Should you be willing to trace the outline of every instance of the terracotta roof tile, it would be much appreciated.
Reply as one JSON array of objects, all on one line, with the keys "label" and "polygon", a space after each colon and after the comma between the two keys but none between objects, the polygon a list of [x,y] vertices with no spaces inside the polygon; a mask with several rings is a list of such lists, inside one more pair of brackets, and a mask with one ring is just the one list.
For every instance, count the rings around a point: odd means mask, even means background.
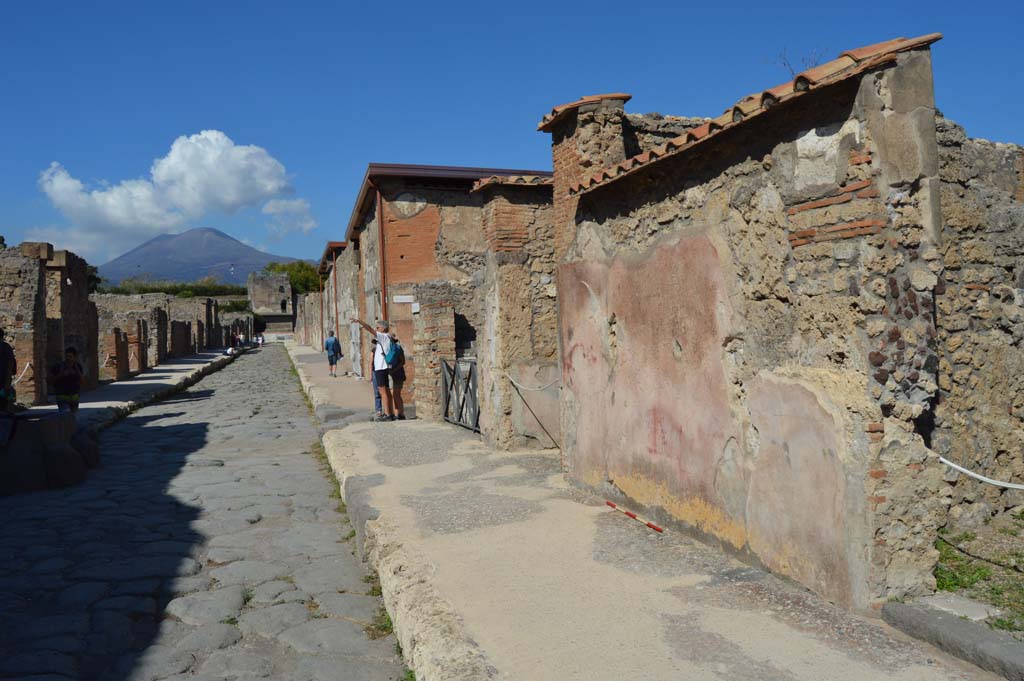
[{"label": "terracotta roof tile", "polygon": [[540,175],[495,175],[475,181],[471,191],[477,191],[487,186],[496,185],[537,186],[553,186],[553,177]]},{"label": "terracotta roof tile", "polygon": [[[609,170],[595,173],[570,189],[570,194],[582,193],[626,175],[667,156],[682,153],[716,135],[719,131],[735,127],[776,105],[801,96],[808,91],[853,77],[894,59],[898,53],[931,44],[943,38],[939,32],[910,39],[900,38],[843,52],[837,59],[804,71],[792,80],[768,89],[759,94],[746,96],[719,116],[658,147],[633,157]],[[607,99],[629,99],[630,95],[612,94],[589,97],[556,108],[542,122],[539,129],[545,130],[565,112],[591,102]]]},{"label": "terracotta roof tile", "polygon": [[608,93],[595,95],[586,96],[572,102],[554,107],[550,113],[546,115],[538,125],[538,130],[544,131],[548,131],[553,124],[564,117],[567,113],[588,104],[595,103],[606,100],[620,100],[624,102],[631,100],[631,95],[623,93]]}]

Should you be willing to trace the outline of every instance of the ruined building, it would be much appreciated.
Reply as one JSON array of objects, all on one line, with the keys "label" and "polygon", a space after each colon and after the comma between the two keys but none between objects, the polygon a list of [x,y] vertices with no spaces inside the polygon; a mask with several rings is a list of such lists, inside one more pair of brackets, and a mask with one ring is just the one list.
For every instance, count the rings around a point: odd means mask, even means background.
[{"label": "ruined building", "polygon": [[289,276],[285,273],[251,272],[247,281],[248,295],[251,311],[263,319],[266,331],[280,333],[291,333],[294,327],[295,313],[293,296]]},{"label": "ruined building", "polygon": [[[452,356],[477,357],[479,339],[485,324],[483,306],[479,291],[484,282],[487,246],[483,226],[484,197],[472,190],[476,181],[496,175],[546,175],[542,172],[460,167],[372,164],[367,169],[346,232],[347,247],[338,257],[337,269],[342,272],[338,291],[339,313],[343,319],[354,315],[370,321],[386,317],[407,350],[407,388],[410,400],[415,399],[420,384],[416,377],[420,361],[414,346],[414,317],[419,306],[439,296],[452,306],[454,351]],[[358,358],[362,363],[361,373],[368,371],[372,355],[368,335],[361,335]]]},{"label": "ruined building", "polygon": [[840,603],[863,611],[893,598],[932,589],[935,530],[979,507],[986,513],[1021,503],[1014,494],[952,473],[937,457],[947,455],[991,477],[1019,480],[1022,473],[1021,298],[1019,266],[1024,229],[1021,148],[974,141],[936,115],[929,46],[941,37],[937,34],[854,49],[779,86],[745,97],[714,120],[675,119],[686,131],[664,140],[665,118],[625,114],[626,94],[598,95],[555,108],[539,125],[551,135],[555,178],[555,240],[560,318],[562,452],[569,474],[588,486],[624,498],[660,519],[680,522]]}]

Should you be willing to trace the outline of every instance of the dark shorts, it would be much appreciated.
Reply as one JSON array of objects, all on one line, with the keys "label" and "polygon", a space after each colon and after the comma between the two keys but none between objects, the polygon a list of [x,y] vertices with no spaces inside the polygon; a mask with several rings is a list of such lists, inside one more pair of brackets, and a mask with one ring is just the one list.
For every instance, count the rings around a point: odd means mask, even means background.
[{"label": "dark shorts", "polygon": [[338,362],[340,358],[340,356],[339,355],[329,354],[328,357],[329,365],[331,366],[335,366]]},{"label": "dark shorts", "polygon": [[383,387],[390,387],[389,378],[390,370],[385,369],[383,370],[374,370],[374,374],[377,384],[378,388]]},{"label": "dark shorts", "polygon": [[402,385],[406,380],[406,374],[404,368],[399,367],[397,368],[391,369],[391,376],[392,380],[396,386]]}]

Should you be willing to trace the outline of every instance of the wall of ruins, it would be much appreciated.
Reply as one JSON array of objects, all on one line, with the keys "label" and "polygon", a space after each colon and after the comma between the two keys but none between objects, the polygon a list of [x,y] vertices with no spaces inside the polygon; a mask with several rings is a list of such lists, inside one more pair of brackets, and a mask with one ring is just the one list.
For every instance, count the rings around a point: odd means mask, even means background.
[{"label": "wall of ruins", "polygon": [[[529,447],[555,447],[559,439],[559,383],[556,296],[551,193],[552,185],[530,186],[491,184],[478,190],[484,200],[483,224],[488,250],[481,293],[484,300],[484,324],[478,349],[480,416],[481,433],[489,444],[502,448]],[[512,379],[522,387],[513,386]]]},{"label": "wall of ruins", "polygon": [[47,244],[27,243],[15,248],[0,249],[0,326],[5,332],[7,342],[13,347],[18,365],[17,373],[13,378],[18,401],[25,404],[45,404],[47,392],[46,380],[47,374],[47,319],[45,262],[52,257],[52,247]]},{"label": "wall of ruins", "polygon": [[937,282],[938,186],[930,54],[920,48],[875,71],[817,90],[721,133],[705,143],[574,198],[558,194],[599,168],[621,162],[625,153],[622,99],[580,109],[552,127],[558,272],[564,461],[572,477],[608,495],[623,497],[663,521],[676,521],[844,605],[866,610],[892,597],[921,593],[933,588],[934,532],[943,523],[950,498],[936,455],[925,446],[923,433],[939,387],[933,298]]},{"label": "wall of ruins", "polygon": [[[969,469],[998,480],[1024,483],[1024,351],[1024,160],[1024,148],[968,138],[961,127],[941,117],[937,121],[942,213],[944,222],[943,242],[939,248],[945,271],[936,304],[941,365],[933,447],[941,455]],[[947,478],[952,484],[951,526],[957,532],[975,527],[997,513],[1024,505],[1024,492],[987,485],[950,470]]]},{"label": "wall of ruins", "polygon": [[[456,331],[456,352],[461,355],[475,355],[478,334],[484,326],[483,305],[478,292],[483,284],[486,246],[482,228],[482,198],[470,193],[471,185],[468,181],[423,180],[391,178],[380,181],[384,218],[384,246],[381,250],[375,203],[367,212],[359,234],[358,252],[360,267],[354,284],[361,293],[362,317],[371,323],[381,315],[384,307],[380,298],[382,266],[388,298],[386,304],[387,316],[393,330],[406,349],[407,401],[414,401],[418,365],[413,347],[413,307],[416,285],[440,280],[447,284],[454,308]],[[359,350],[364,368],[368,370],[372,355],[368,336],[364,333]],[[385,256],[384,262],[379,261],[382,249]]]},{"label": "wall of ruins", "polygon": [[63,360],[66,348],[74,346],[85,371],[81,390],[86,391],[96,387],[99,379],[97,337],[98,331],[96,306],[89,300],[88,281],[88,262],[67,250],[55,251],[46,264],[47,350],[47,367]]},{"label": "wall of ruins", "polygon": [[185,298],[167,297],[167,304],[168,317],[171,321],[188,322],[191,336],[188,346],[189,350],[180,356],[201,352],[212,346],[207,343],[214,338],[207,339],[207,331],[212,329],[215,316],[214,300],[207,298]]},{"label": "wall of ruins", "polygon": [[97,306],[100,335],[104,334],[116,327],[126,330],[132,327],[138,328],[138,322],[144,324],[144,348],[134,350],[137,357],[133,371],[140,371],[144,367],[154,367],[165,361],[168,354],[168,296],[163,294],[120,295],[116,294],[91,294],[90,301]]},{"label": "wall of ruins", "polygon": [[297,341],[316,349],[322,349],[324,340],[324,328],[321,318],[322,311],[321,306],[322,302],[320,292],[318,291],[298,296],[295,335]]},{"label": "wall of ruins", "polygon": [[432,282],[417,285],[414,290],[420,308],[413,315],[412,342],[407,344],[409,354],[418,357],[420,369],[415,378],[408,379],[417,397],[416,406],[416,416],[421,419],[442,420],[444,415],[442,364],[444,360],[451,360],[455,355],[455,316],[450,287],[442,282]]},{"label": "wall of ruins", "polygon": [[192,323],[187,321],[183,321],[172,319],[169,323],[169,341],[168,356],[175,358],[184,357],[194,354]]},{"label": "wall of ruins", "polygon": [[103,381],[119,381],[126,380],[130,375],[130,347],[128,333],[117,327],[113,327],[100,334],[98,342],[100,356],[99,369],[99,378]]},{"label": "wall of ruins", "polygon": [[267,332],[292,332],[295,316],[294,299],[289,277],[285,272],[250,272],[247,282],[248,295],[251,309],[254,313],[263,319],[267,326]]}]

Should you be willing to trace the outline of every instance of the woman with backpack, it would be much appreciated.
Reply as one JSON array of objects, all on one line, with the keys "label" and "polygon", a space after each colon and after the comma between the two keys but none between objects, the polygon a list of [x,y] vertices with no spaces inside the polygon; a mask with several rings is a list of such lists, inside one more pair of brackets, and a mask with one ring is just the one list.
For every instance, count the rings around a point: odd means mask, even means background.
[{"label": "woman with backpack", "polygon": [[384,421],[393,421],[397,419],[394,410],[394,404],[389,380],[391,367],[388,362],[388,356],[393,358],[391,337],[389,333],[389,323],[385,320],[378,320],[375,328],[357,318],[351,318],[350,322],[359,324],[364,330],[374,336],[376,341],[373,354],[373,366],[374,378],[382,401],[383,413],[375,420]]},{"label": "woman with backpack", "polygon": [[390,367],[390,376],[392,383],[392,393],[395,409],[397,412],[397,420],[406,420],[404,413],[404,403],[402,393],[402,389],[406,378],[405,367],[405,355],[404,350],[395,334],[392,331],[389,335],[391,339],[391,344],[390,355],[385,357],[386,360],[391,359],[388,363]]}]

